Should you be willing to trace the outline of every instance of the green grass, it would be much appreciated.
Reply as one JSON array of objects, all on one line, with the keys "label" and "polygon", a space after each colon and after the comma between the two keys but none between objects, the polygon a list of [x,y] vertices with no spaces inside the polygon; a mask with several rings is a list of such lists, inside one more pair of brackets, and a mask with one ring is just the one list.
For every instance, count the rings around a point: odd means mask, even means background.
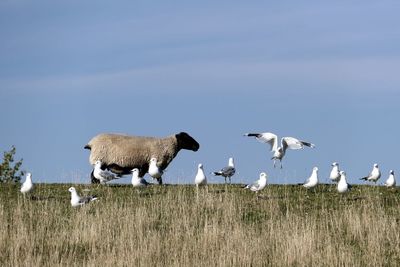
[{"label": "green grass", "polygon": [[99,200],[83,207],[73,209],[70,205],[69,184],[37,184],[33,199],[25,199],[19,192],[19,186],[0,185],[0,266],[52,266],[56,265],[125,266],[149,265],[208,266],[244,265],[251,266],[365,266],[400,265],[399,205],[399,190],[373,186],[355,186],[352,192],[340,196],[332,185],[320,185],[313,191],[308,191],[300,186],[284,185],[269,185],[257,200],[254,193],[243,189],[238,185],[211,185],[196,192],[196,187],[183,185],[155,186],[138,191],[127,185],[106,186],[74,185],[82,196],[84,188],[90,188],[90,194],[99,195]]}]

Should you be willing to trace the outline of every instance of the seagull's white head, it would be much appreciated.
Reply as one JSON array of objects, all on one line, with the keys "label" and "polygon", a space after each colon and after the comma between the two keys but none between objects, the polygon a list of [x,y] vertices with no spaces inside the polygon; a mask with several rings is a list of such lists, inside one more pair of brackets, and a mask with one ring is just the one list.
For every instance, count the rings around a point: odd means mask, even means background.
[{"label": "seagull's white head", "polygon": [[346,174],[345,171],[340,171],[340,175],[343,176],[347,175]]},{"label": "seagull's white head", "polygon": [[201,169],[203,168],[203,164],[199,163],[201,164],[198,164],[198,168]]},{"label": "seagull's white head", "polygon": [[314,172],[318,171],[318,167],[314,167],[313,170]]},{"label": "seagull's white head", "polygon": [[95,162],[95,166],[101,166],[101,162],[102,161],[98,160]]},{"label": "seagull's white head", "polygon": [[76,190],[74,187],[73,187],[71,187],[67,190],[72,193],[77,191]]},{"label": "seagull's white head", "polygon": [[263,178],[267,179],[267,174],[265,172],[261,172],[260,175],[259,179],[260,177],[260,179]]},{"label": "seagull's white head", "polygon": [[150,163],[156,164],[157,162],[157,158],[154,157],[150,159]]},{"label": "seagull's white head", "polygon": [[394,175],[394,171],[392,170],[390,170],[390,174],[393,175]]},{"label": "seagull's white head", "polygon": [[378,164],[375,163],[373,166],[375,167],[373,168],[378,168]]},{"label": "seagull's white head", "polygon": [[132,171],[130,172],[134,174],[139,172],[139,169],[137,168],[135,168],[131,170]]},{"label": "seagull's white head", "polygon": [[229,159],[228,165],[230,166],[234,166],[234,159],[235,158],[231,157]]},{"label": "seagull's white head", "polygon": [[26,176],[27,179],[31,179],[32,174],[28,172]]},{"label": "seagull's white head", "polygon": [[337,162],[333,162],[332,165],[333,166],[338,166],[338,163]]}]

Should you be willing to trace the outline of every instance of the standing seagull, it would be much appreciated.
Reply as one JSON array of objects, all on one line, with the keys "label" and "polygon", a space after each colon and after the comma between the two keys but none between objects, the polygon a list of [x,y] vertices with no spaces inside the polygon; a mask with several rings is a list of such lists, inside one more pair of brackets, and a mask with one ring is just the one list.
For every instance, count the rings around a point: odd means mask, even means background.
[{"label": "standing seagull", "polygon": [[311,175],[306,181],[303,185],[303,187],[307,188],[307,189],[315,187],[318,183],[318,168],[316,167],[314,167]]},{"label": "standing seagull", "polygon": [[394,187],[396,186],[396,182],[394,172],[393,170],[390,170],[390,174],[384,185],[387,187]]},{"label": "standing seagull", "polygon": [[145,178],[139,177],[139,169],[137,168],[135,168],[131,170],[132,174],[131,182],[134,188],[135,187],[144,187],[150,184],[144,179]]},{"label": "standing seagull", "polygon": [[333,162],[332,165],[332,169],[330,173],[330,177],[329,177],[332,182],[338,182],[340,179],[340,175],[339,164],[337,162]]},{"label": "standing seagull", "polygon": [[219,171],[213,172],[212,174],[216,176],[223,176],[225,180],[225,184],[227,182],[226,178],[230,179],[229,180],[229,183],[231,183],[231,178],[235,173],[235,169],[234,160],[231,156],[231,158],[229,158],[228,166],[227,166],[223,168]]},{"label": "standing seagull", "polygon": [[93,172],[93,176],[100,181],[101,184],[105,184],[110,181],[119,178],[117,175],[108,170],[102,170],[101,167],[102,163],[99,160],[95,162],[95,164]]},{"label": "standing seagull", "polygon": [[267,175],[265,172],[261,172],[258,180],[251,184],[249,184],[244,187],[245,189],[249,189],[254,192],[256,192],[256,193],[258,197],[258,192],[265,188],[267,184]]},{"label": "standing seagull", "polygon": [[71,191],[71,203],[72,207],[75,207],[83,205],[88,203],[97,199],[97,197],[95,196],[88,196],[80,197],[77,193],[75,188],[74,187],[70,187],[68,190],[70,193]]},{"label": "standing seagull", "polygon": [[25,197],[25,194],[30,192],[32,191],[34,186],[33,187],[32,177],[31,173],[27,173],[26,178],[26,179],[22,185],[20,190],[23,194]]},{"label": "standing seagull", "polygon": [[337,189],[339,193],[344,193],[350,190],[351,189],[351,185],[348,184],[346,178],[346,173],[344,171],[340,171],[340,179],[337,185]]},{"label": "standing seagull", "polygon": [[150,176],[151,176],[158,181],[159,184],[162,184],[162,180],[163,170],[160,169],[157,165],[157,159],[155,158],[151,158],[150,161],[148,172]]},{"label": "standing seagull", "polygon": [[379,169],[378,164],[375,163],[371,172],[369,175],[360,179],[361,180],[371,181],[375,183],[376,185],[376,183],[379,179],[381,177],[381,173]]},{"label": "standing seagull", "polygon": [[197,187],[200,185],[206,185],[207,183],[207,179],[203,169],[203,165],[202,164],[198,164],[198,168],[197,173],[195,177],[195,183]]},{"label": "standing seagull", "polygon": [[278,147],[278,136],[274,134],[269,132],[264,133],[247,133],[243,136],[255,137],[259,141],[264,143],[268,143],[271,147],[271,151],[274,152],[273,157],[271,158],[274,162],[274,168],[276,165],[276,160],[279,160],[280,164],[280,168],[282,168],[282,160],[285,155],[287,148],[294,150],[302,149],[306,146],[312,148],[316,146],[311,143],[303,141],[293,137],[281,137],[281,145],[282,146]]}]

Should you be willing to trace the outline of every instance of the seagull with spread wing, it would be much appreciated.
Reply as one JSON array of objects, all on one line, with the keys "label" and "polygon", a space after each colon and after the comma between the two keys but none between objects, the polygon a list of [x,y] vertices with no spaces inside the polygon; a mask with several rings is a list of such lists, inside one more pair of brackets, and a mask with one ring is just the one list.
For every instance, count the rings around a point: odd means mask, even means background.
[{"label": "seagull with spread wing", "polygon": [[297,150],[302,149],[306,146],[312,148],[316,146],[309,142],[303,141],[293,137],[281,137],[281,144],[278,148],[278,135],[268,132],[263,133],[246,133],[245,136],[254,137],[260,142],[269,144],[271,147],[271,151],[274,153],[272,158],[271,158],[274,162],[274,168],[276,165],[276,161],[279,160],[280,164],[280,168],[282,168],[282,160],[285,155],[288,148],[293,150]]}]

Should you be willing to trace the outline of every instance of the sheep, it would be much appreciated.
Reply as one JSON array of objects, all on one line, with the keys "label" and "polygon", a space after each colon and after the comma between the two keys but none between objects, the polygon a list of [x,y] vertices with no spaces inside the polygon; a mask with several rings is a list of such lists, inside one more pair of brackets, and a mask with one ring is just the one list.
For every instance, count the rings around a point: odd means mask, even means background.
[{"label": "sheep", "polygon": [[[133,136],[118,134],[110,134],[108,133],[100,134],[92,138],[84,148],[91,151],[89,158],[91,165],[95,164],[99,159],[102,163],[102,169],[106,168],[120,176],[130,174],[132,169],[139,168],[139,177],[143,177],[148,171],[151,158],[157,158],[157,165],[162,171],[167,167],[181,149],[198,151],[200,144],[188,134],[184,132],[179,133],[162,138],[151,137]],[[93,177],[93,172],[91,173],[92,183],[98,183],[97,179]]]}]

